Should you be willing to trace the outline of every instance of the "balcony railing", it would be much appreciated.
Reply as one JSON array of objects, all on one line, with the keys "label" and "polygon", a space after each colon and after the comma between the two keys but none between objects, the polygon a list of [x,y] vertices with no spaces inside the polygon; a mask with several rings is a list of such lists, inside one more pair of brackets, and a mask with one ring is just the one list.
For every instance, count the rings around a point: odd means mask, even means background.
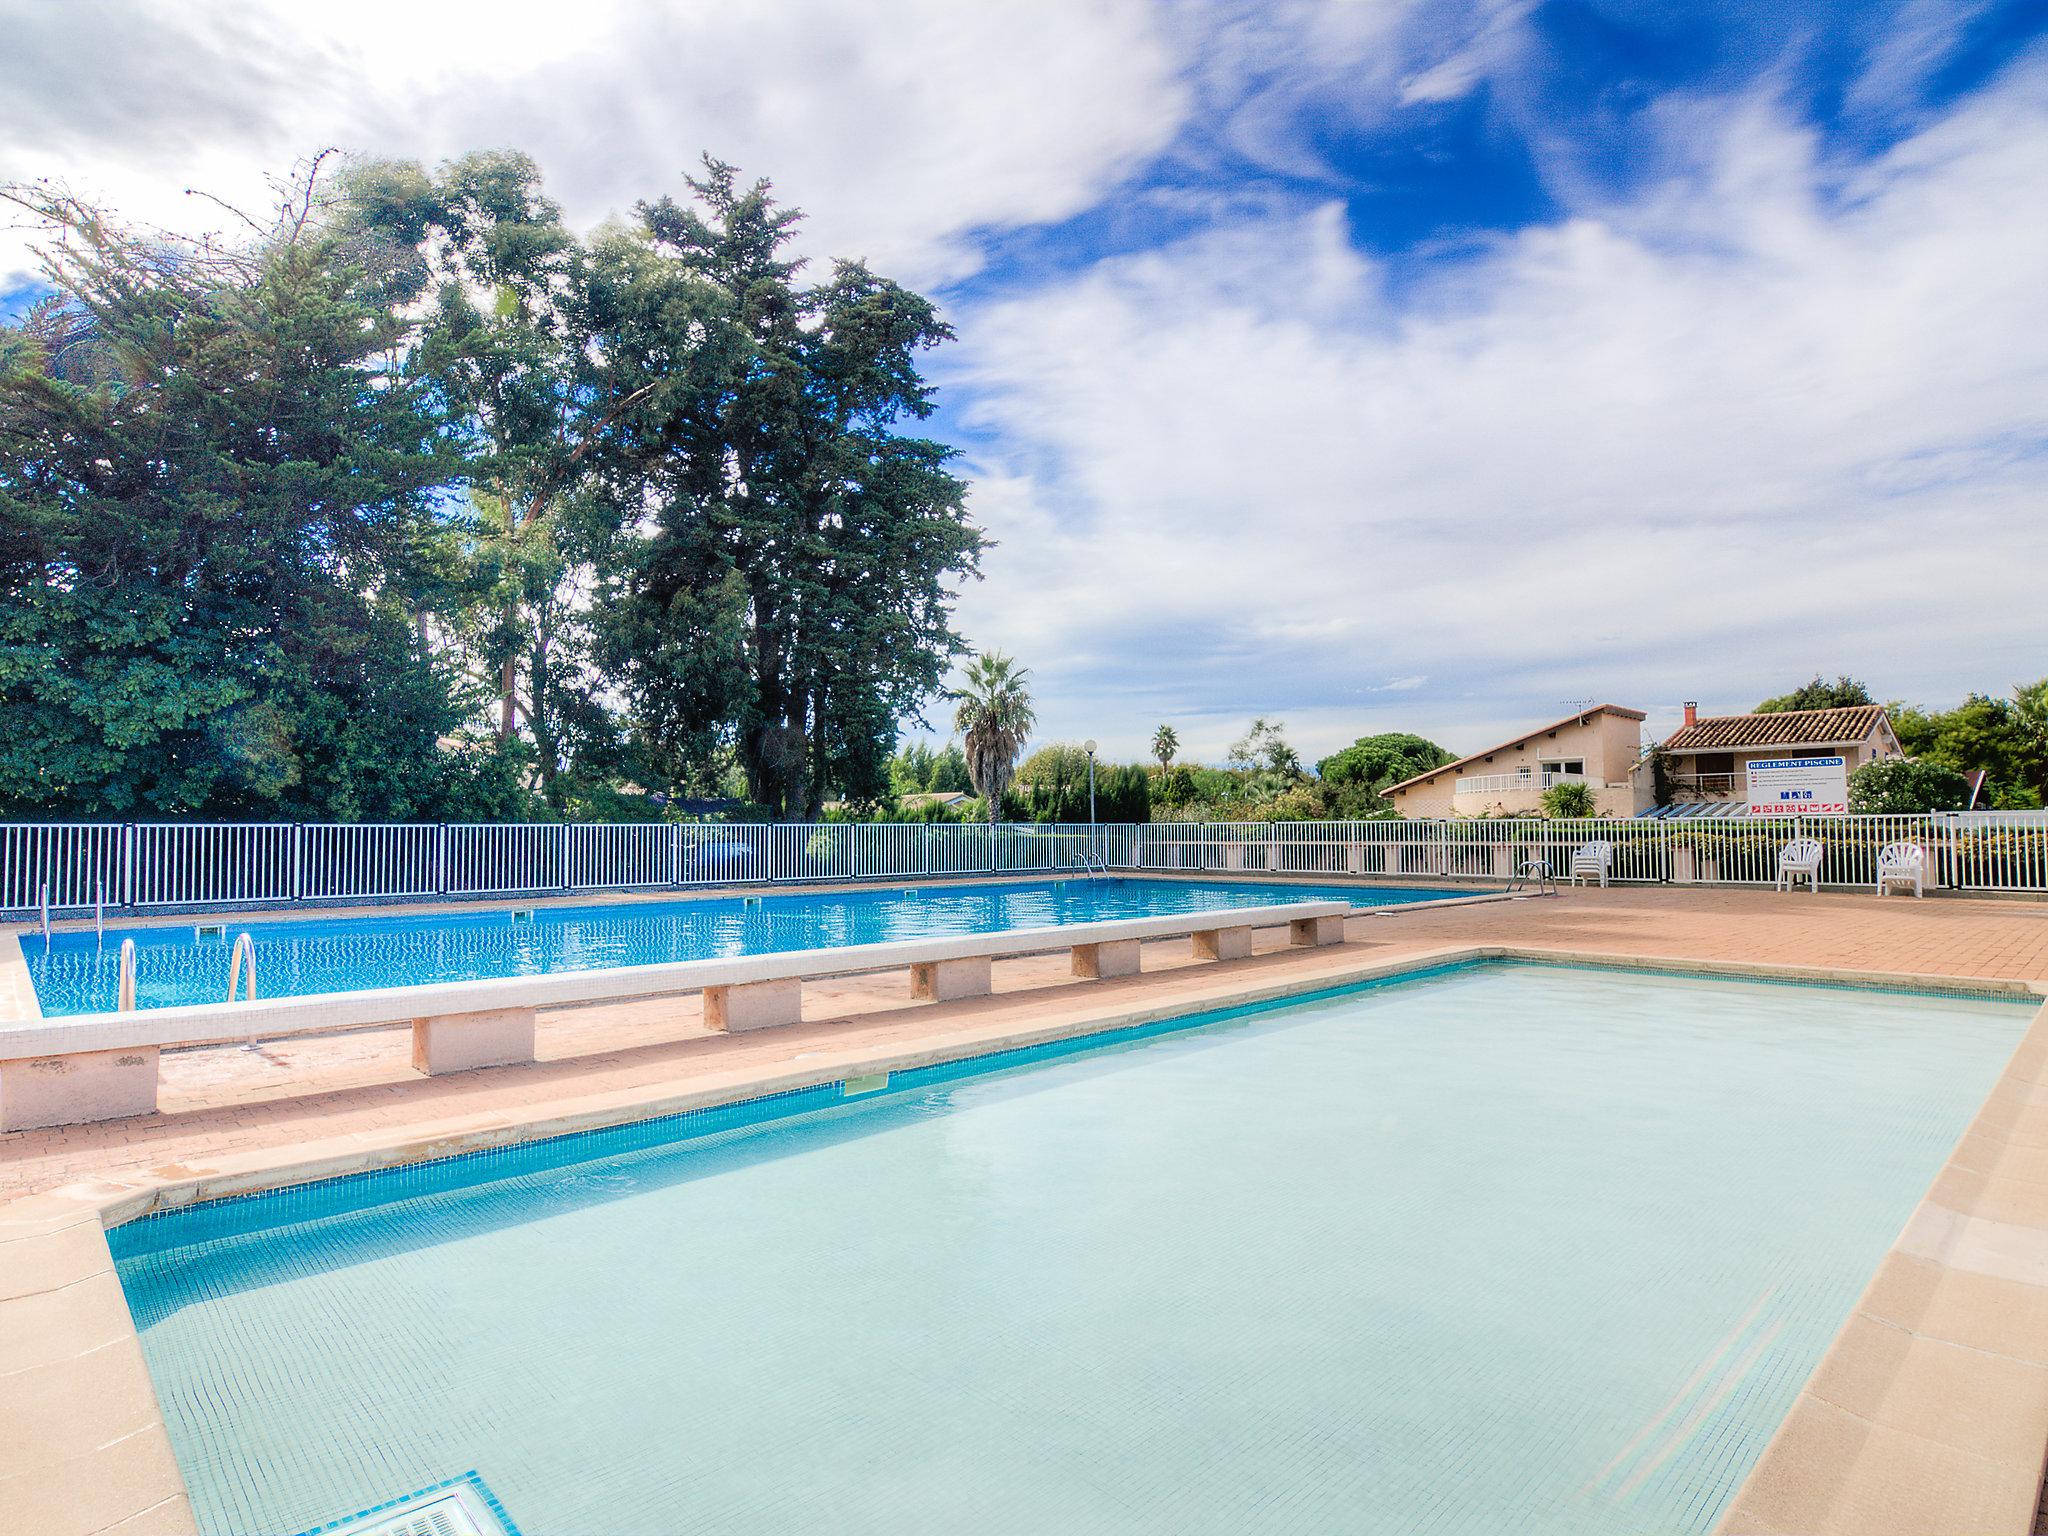
[{"label": "balcony railing", "polygon": [[1460,777],[1455,782],[1455,794],[1496,793],[1516,791],[1542,791],[1563,783],[1589,782],[1583,773],[1531,772]]},{"label": "balcony railing", "polygon": [[1669,779],[1674,788],[1703,796],[1733,795],[1738,789],[1746,790],[1746,775],[1731,773],[1700,773],[1696,774],[1670,774]]}]

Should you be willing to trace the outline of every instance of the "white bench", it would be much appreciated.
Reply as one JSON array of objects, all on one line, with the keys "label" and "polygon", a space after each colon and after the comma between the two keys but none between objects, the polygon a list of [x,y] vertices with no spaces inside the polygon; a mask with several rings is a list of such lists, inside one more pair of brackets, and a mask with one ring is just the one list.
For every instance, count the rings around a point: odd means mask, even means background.
[{"label": "white bench", "polygon": [[804,980],[909,968],[914,998],[946,1001],[989,994],[993,959],[1070,950],[1073,974],[1086,978],[1122,976],[1139,971],[1139,946],[1144,940],[1188,936],[1198,958],[1233,959],[1250,954],[1253,930],[1286,924],[1292,945],[1342,944],[1348,902],[1318,901],[810,950],[130,1012],[82,1015],[0,1025],[0,1132],[107,1119],[154,1111],[161,1049],[409,1023],[414,1068],[428,1075],[534,1061],[535,1012],[542,1008],[700,992],[710,1028],[735,1032],[799,1022]]}]

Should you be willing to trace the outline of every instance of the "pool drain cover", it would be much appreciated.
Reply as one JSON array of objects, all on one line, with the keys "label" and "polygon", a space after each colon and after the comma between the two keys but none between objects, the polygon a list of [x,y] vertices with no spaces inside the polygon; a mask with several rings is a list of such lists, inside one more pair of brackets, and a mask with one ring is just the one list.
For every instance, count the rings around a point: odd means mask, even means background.
[{"label": "pool drain cover", "polygon": [[429,1489],[425,1489],[305,1532],[301,1536],[520,1536],[480,1477],[473,1472]]}]

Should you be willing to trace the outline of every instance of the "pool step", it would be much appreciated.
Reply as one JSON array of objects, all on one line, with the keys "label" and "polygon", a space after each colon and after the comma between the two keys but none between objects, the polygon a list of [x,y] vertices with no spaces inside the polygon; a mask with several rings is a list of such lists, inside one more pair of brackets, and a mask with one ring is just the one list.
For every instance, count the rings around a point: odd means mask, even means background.
[{"label": "pool step", "polygon": [[471,1472],[460,1478],[419,1491],[306,1532],[300,1536],[520,1536],[477,1473]]}]

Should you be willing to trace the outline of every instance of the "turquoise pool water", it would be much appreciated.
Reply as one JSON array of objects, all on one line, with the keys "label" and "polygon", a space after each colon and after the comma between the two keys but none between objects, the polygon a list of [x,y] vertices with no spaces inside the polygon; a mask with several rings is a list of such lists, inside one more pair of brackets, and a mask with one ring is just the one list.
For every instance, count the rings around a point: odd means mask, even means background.
[{"label": "turquoise pool water", "polygon": [[531,919],[514,920],[510,906],[452,913],[264,922],[245,917],[205,918],[218,931],[202,939],[193,924],[109,930],[103,942],[92,932],[21,940],[30,975],[46,1018],[115,1008],[121,940],[132,937],[137,946],[137,1005],[144,1009],[225,999],[232,942],[243,931],[252,936],[263,997],[297,996],[444,981],[550,973],[1161,915],[1308,900],[1346,900],[1361,908],[1467,895],[1457,889],[1098,878],[901,888],[530,908]]},{"label": "turquoise pool water", "polygon": [[1054,1047],[901,1075],[885,1091],[848,1101],[838,1085],[742,1107],[201,1207],[117,1228],[110,1236],[177,1453],[208,1536],[298,1532],[474,1470],[526,1536],[699,1532],[1464,1533],[1570,1536],[1709,1531],[2021,1034],[2028,1009],[1982,1001],[1495,964],[1131,1031],[1104,1045]]}]

